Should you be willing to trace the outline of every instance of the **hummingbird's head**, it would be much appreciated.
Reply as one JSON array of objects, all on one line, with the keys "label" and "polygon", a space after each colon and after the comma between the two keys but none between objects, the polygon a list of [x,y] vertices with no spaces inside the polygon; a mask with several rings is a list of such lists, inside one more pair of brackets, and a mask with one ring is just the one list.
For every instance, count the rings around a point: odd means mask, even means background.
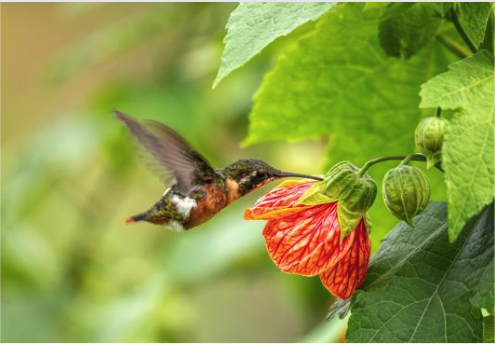
[{"label": "hummingbird's head", "polygon": [[233,193],[232,199],[235,199],[243,196],[256,189],[264,186],[270,182],[279,179],[289,177],[306,178],[323,181],[323,178],[310,175],[282,171],[273,167],[258,159],[241,159],[226,167],[223,172],[228,182],[229,194]]},{"label": "hummingbird's head", "polygon": [[282,178],[281,171],[272,167],[266,163],[258,159],[241,159],[228,166],[225,170],[226,177],[235,182],[236,182],[238,189],[238,193],[242,196],[254,190],[263,186],[276,179]]}]

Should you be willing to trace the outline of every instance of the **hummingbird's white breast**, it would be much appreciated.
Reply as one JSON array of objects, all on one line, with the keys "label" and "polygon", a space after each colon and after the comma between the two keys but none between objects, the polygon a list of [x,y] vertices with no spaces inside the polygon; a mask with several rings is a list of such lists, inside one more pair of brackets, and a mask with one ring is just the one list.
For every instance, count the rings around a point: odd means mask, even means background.
[{"label": "hummingbird's white breast", "polygon": [[184,226],[180,223],[174,220],[170,220],[165,226],[165,227],[170,229],[176,232],[181,232],[185,230]]},{"label": "hummingbird's white breast", "polygon": [[176,195],[175,194],[172,198],[172,202],[176,205],[177,211],[179,213],[184,216],[184,217],[189,218],[190,214],[193,209],[197,207],[197,202],[193,199],[186,196],[186,197],[182,198]]}]

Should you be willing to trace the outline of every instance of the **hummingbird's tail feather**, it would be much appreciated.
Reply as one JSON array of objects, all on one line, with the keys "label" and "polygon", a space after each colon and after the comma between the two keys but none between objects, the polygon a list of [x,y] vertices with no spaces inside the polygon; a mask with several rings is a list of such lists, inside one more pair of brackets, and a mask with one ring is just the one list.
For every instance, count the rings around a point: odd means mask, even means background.
[{"label": "hummingbird's tail feather", "polygon": [[276,175],[281,178],[292,177],[296,177],[312,179],[321,181],[324,179],[321,177],[311,175],[296,173],[281,171]]},{"label": "hummingbird's tail feather", "polygon": [[131,223],[143,221],[147,219],[148,217],[148,215],[145,211],[144,213],[136,214],[138,215],[131,216],[125,219],[125,223]]}]

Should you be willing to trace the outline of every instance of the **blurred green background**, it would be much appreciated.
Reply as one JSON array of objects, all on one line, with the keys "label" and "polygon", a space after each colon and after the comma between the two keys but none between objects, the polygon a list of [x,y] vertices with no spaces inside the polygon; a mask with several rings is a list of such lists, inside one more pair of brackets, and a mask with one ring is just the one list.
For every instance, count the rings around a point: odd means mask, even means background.
[{"label": "blurred green background", "polygon": [[326,142],[272,143],[241,149],[240,143],[246,136],[252,97],[277,55],[290,41],[281,39],[213,90],[211,86],[219,64],[226,21],[236,4],[183,3],[41,4],[11,4],[1,5],[1,125],[2,266],[1,340],[12,342],[150,342],[185,341],[222,342],[341,341],[345,330],[345,321],[323,322],[333,299],[317,279],[286,275],[278,271],[266,254],[261,234],[263,222],[245,222],[242,211],[276,183],[239,201],[205,224],[187,233],[174,233],[149,224],[125,225],[123,219],[152,205],[163,193],[165,186],[144,167],[126,130],[110,113],[116,108],[137,118],[156,119],[174,128],[219,167],[244,157],[260,158],[279,168],[306,173],[321,173]]}]

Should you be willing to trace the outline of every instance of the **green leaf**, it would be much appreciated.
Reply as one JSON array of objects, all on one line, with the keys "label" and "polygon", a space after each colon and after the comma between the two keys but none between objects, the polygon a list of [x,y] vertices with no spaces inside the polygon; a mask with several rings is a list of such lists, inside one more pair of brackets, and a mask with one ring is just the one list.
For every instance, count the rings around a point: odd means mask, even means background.
[{"label": "green leaf", "polygon": [[493,315],[489,315],[491,316],[484,317],[483,336],[483,342],[486,343],[494,343],[494,323],[495,319]]},{"label": "green leaf", "polygon": [[363,11],[382,9],[390,5],[390,2],[367,2],[364,4]]},{"label": "green leaf", "polygon": [[493,118],[494,108],[494,84],[493,59],[485,50],[471,57],[451,65],[448,72],[441,74],[424,84],[421,91],[421,107],[435,107],[439,106],[445,109],[462,109],[453,119],[447,127],[442,151],[450,210],[449,217],[449,237],[452,241],[456,239],[467,220],[478,213],[482,208],[493,200],[494,194],[494,122]]},{"label": "green leaf", "polygon": [[305,23],[309,21],[318,19],[321,15],[335,6],[337,2],[316,2],[270,3],[266,2],[258,3],[242,2],[232,13],[229,19],[226,27],[228,32],[225,38],[225,48],[222,55],[220,68],[213,84],[213,88],[225,77],[234,70],[242,66],[272,42],[279,37],[287,35],[295,29]]},{"label": "green leaf", "polygon": [[250,116],[250,129],[245,145],[275,140],[291,140],[315,138],[321,135],[331,135],[330,151],[331,161],[350,160],[356,164],[362,164],[372,156],[383,154],[403,154],[408,148],[412,150],[414,145],[410,128],[419,120],[420,114],[417,108],[419,101],[416,95],[420,85],[448,65],[453,56],[441,47],[432,45],[408,61],[388,58],[379,47],[377,36],[378,12],[373,10],[362,12],[360,4],[348,3],[335,9],[320,19],[315,31],[300,41],[292,50],[281,56],[274,70],[267,75],[261,89],[255,97],[255,104]]},{"label": "green leaf", "polygon": [[487,116],[492,116],[494,104],[493,105],[494,93],[494,72],[493,59],[487,51],[482,51],[477,54],[451,65],[448,72],[439,75],[422,85],[420,95],[422,99],[420,106],[424,108],[435,107],[442,107],[442,109],[450,109],[454,110],[462,107],[472,113],[482,113]]},{"label": "green leaf", "polygon": [[492,202],[494,195],[494,123],[493,116],[487,117],[480,115],[471,115],[462,110],[460,113],[456,114],[446,130],[444,144],[442,149],[443,159],[443,166],[445,170],[445,179],[448,193],[449,209],[449,237],[451,241],[455,240],[466,222],[486,205]]},{"label": "green leaf", "polygon": [[452,2],[430,2],[426,3],[422,3],[426,6],[428,6],[430,7],[437,13],[442,17],[445,17],[449,10],[452,8],[453,4]]},{"label": "green leaf", "polygon": [[457,11],[460,23],[475,45],[478,46],[483,41],[485,30],[490,14],[493,10],[493,2],[460,2],[458,5],[458,11]]},{"label": "green leaf", "polygon": [[478,342],[482,340],[483,322],[480,308],[474,308],[469,301],[493,258],[494,250],[494,219],[493,204],[484,209],[480,215],[468,223],[455,243],[451,245],[448,240],[446,220],[447,216],[445,203],[431,202],[424,212],[414,219],[414,228],[400,222],[385,239],[380,249],[371,261],[367,277],[361,287],[364,291],[358,293],[352,298],[351,309],[347,338],[347,342]]},{"label": "green leaf", "polygon": [[495,314],[494,305],[494,262],[492,258],[491,263],[486,266],[483,270],[483,274],[481,275],[480,282],[475,291],[475,295],[471,299],[471,303],[477,307],[485,310],[489,314]]},{"label": "green leaf", "polygon": [[484,49],[488,51],[493,55],[494,51],[494,29],[495,31],[494,22],[494,15],[495,13],[492,11],[489,17],[487,24],[483,41],[479,47],[479,51]]},{"label": "green leaf", "polygon": [[[380,45],[389,56],[409,58],[424,46],[433,40],[438,29],[441,19],[434,17],[434,11],[428,4],[416,3],[411,6],[410,4],[397,3],[387,9],[382,18],[379,25],[379,33]],[[403,8],[407,5],[406,9]]]}]

